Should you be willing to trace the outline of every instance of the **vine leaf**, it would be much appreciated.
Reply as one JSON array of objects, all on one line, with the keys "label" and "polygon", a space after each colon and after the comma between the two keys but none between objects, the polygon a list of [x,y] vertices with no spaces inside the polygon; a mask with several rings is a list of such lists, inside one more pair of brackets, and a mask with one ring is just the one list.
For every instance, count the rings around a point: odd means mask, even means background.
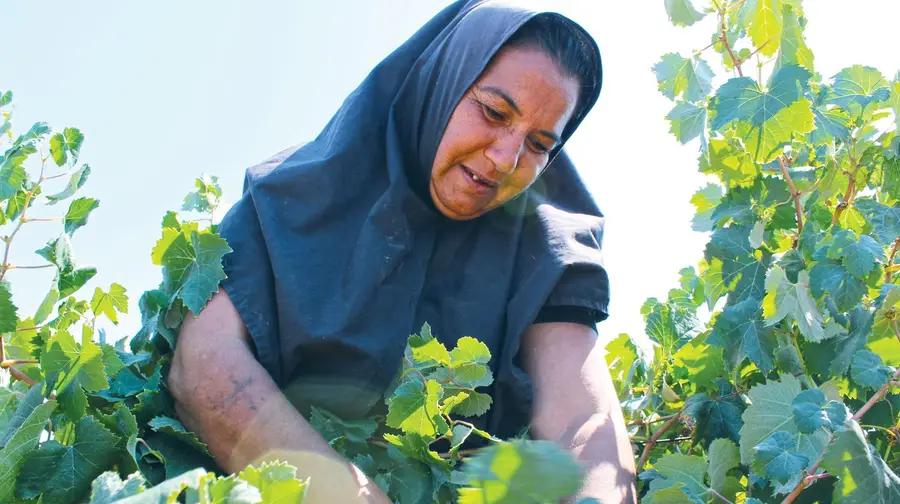
[{"label": "vine leaf", "polygon": [[438,404],[442,397],[443,389],[439,383],[433,380],[424,383],[419,379],[407,379],[396,389],[390,401],[386,421],[387,425],[394,428],[398,428],[407,433],[415,433],[425,437],[433,438],[444,434],[449,430],[449,426],[440,413]]},{"label": "vine leaf", "polygon": [[63,132],[59,132],[53,135],[50,139],[50,151],[53,159],[57,166],[62,166],[68,162],[74,165],[77,161],[84,138],[84,136],[79,129],[71,127],[66,127]]},{"label": "vine leaf", "polygon": [[125,288],[117,283],[112,283],[108,292],[104,292],[101,288],[97,287],[93,296],[91,303],[91,310],[95,316],[104,315],[115,324],[118,324],[117,313],[128,313],[128,299]]},{"label": "vine leaf", "polygon": [[776,346],[776,341],[773,333],[765,328],[761,318],[762,310],[758,300],[750,298],[732,306],[727,306],[717,318],[712,332],[707,341],[711,344],[724,348],[727,359],[731,368],[738,367],[743,360],[747,358],[763,371],[768,372],[774,369],[774,358],[773,353]]},{"label": "vine leaf", "polygon": [[91,491],[90,504],[111,504],[118,501],[135,495],[144,490],[147,483],[144,477],[140,473],[134,472],[123,482],[116,471],[107,471],[102,474],[92,482]]},{"label": "vine leaf", "polygon": [[767,326],[773,325],[788,317],[797,322],[800,331],[807,340],[818,343],[826,338],[826,333],[824,329],[824,319],[815,302],[808,287],[809,281],[809,275],[805,270],[799,273],[797,283],[791,283],[788,279],[784,270],[776,264],[768,271],[766,279],[766,289],[767,293],[763,301],[763,315]]},{"label": "vine leaf", "polygon": [[95,199],[86,197],[82,197],[72,201],[64,218],[64,226],[65,232],[71,236],[75,231],[85,225],[91,212],[95,209],[99,207],[99,201]]},{"label": "vine leaf", "polygon": [[761,464],[765,464],[765,472],[766,476],[784,485],[795,486],[803,476],[802,471],[808,467],[810,463],[808,455],[796,451],[797,443],[796,437],[792,433],[784,431],[777,431],[768,437],[754,448],[756,452],[756,458]]},{"label": "vine leaf", "polygon": [[239,473],[239,477],[260,490],[261,502],[288,503],[301,502],[306,490],[306,485],[295,478],[296,468],[282,462],[274,462],[272,463],[264,463],[257,468],[250,466]]},{"label": "vine leaf", "polygon": [[846,408],[841,402],[827,400],[825,395],[820,389],[810,389],[800,392],[794,399],[791,405],[794,421],[799,431],[805,434],[814,434],[819,428],[824,427],[830,430],[841,430],[849,416]]},{"label": "vine leaf", "polygon": [[459,504],[517,504],[525,502],[555,502],[576,492],[580,486],[583,471],[578,463],[564,451],[547,441],[524,442],[518,439],[510,442],[492,444],[467,461],[463,466],[467,487],[459,490]]},{"label": "vine leaf", "polygon": [[704,18],[707,13],[698,11],[693,5],[691,0],[665,0],[665,7],[671,22],[676,26],[690,26]]},{"label": "vine leaf", "polygon": [[868,350],[859,350],[854,355],[851,365],[851,377],[857,384],[875,390],[886,384],[894,372],[893,368],[884,365],[882,359],[877,355]]},{"label": "vine leaf", "polygon": [[664,55],[660,61],[653,68],[657,78],[659,91],[665,96],[672,100],[680,96],[688,102],[695,102],[705,99],[712,90],[712,79],[714,75],[707,62],[699,57],[686,58],[677,53],[669,53]]},{"label": "vine leaf", "polygon": [[783,5],[782,0],[756,0],[755,10],[749,25],[748,33],[755,47],[760,48],[760,53],[766,56],[773,56],[777,51],[780,44],[780,35],[784,21],[783,16]]},{"label": "vine leaf", "polygon": [[190,231],[187,238],[184,233],[179,232],[170,243],[161,257],[164,279],[164,288],[172,298],[179,297],[194,315],[200,312],[225,276],[221,258],[232,251],[225,240],[211,232]]},{"label": "vine leaf", "polygon": [[[21,403],[15,414],[19,415],[19,410],[22,410],[22,421],[15,425],[9,424],[2,437],[4,438],[3,447],[0,451],[0,491],[0,502],[12,502],[17,482],[28,455],[36,449],[42,432],[56,407],[56,400],[49,400],[43,404]],[[32,390],[37,389],[38,402],[41,398],[39,386],[35,386]]]},{"label": "vine leaf", "polygon": [[854,104],[864,108],[872,103],[879,103],[889,99],[891,91],[889,85],[890,84],[878,70],[872,67],[860,65],[854,65],[842,70],[834,76],[834,81],[832,87],[832,94],[828,102],[848,109]]},{"label": "vine leaf", "polygon": [[30,499],[40,496],[42,501],[48,504],[63,504],[71,502],[72,496],[85,494],[91,486],[92,481],[115,462],[117,454],[115,436],[100,424],[94,416],[86,416],[76,423],[74,431],[75,440],[70,446],[63,445],[55,440],[48,441],[42,444],[40,449],[30,455],[22,469],[16,491],[18,497]]},{"label": "vine leaf", "polygon": [[709,445],[719,438],[728,438],[736,442],[740,439],[740,431],[743,425],[742,414],[746,407],[729,382],[721,377],[717,379],[718,392],[714,397],[704,393],[697,393],[686,400],[683,412],[693,418],[696,423],[693,436],[695,441],[699,440],[705,445]]},{"label": "vine leaf", "polygon": [[791,6],[785,5],[783,12],[783,25],[781,35],[779,53],[774,67],[774,71],[788,65],[798,65],[806,68],[811,71],[814,71],[814,55],[807,45],[803,35],[803,23],[805,22]]},{"label": "vine leaf", "polygon": [[821,468],[838,477],[833,496],[836,502],[878,504],[887,504],[900,502],[900,479],[883,461],[878,453],[867,441],[858,424],[853,421],[852,428],[836,433],[833,441],[828,447],[821,464]]},{"label": "vine leaf", "polygon": [[72,174],[66,187],[60,192],[56,194],[47,196],[50,205],[53,205],[60,201],[68,198],[74,195],[87,181],[91,172],[90,166],[86,164]]},{"label": "vine leaf", "polygon": [[738,448],[732,440],[724,439],[717,439],[709,445],[708,452],[708,472],[710,479],[709,487],[716,491],[725,498],[733,501],[736,495],[742,488],[740,482],[737,477],[728,475],[729,471],[740,466],[740,457]]},{"label": "vine leaf", "polygon": [[[754,448],[775,432],[783,431],[796,435],[794,450],[805,455],[811,461],[818,461],[830,437],[825,429],[820,429],[811,434],[802,433],[795,424],[792,403],[801,391],[799,380],[790,375],[782,375],[779,381],[770,381],[754,386],[748,393],[751,403],[747,408],[742,417],[744,424],[740,432],[740,447],[742,463],[746,465],[755,464]],[[762,467],[754,465],[758,472],[762,472]]]},{"label": "vine leaf", "polygon": [[707,112],[705,108],[686,102],[682,102],[677,104],[665,118],[671,122],[670,131],[683,145],[703,134],[705,129],[706,124]]},{"label": "vine leaf", "polygon": [[0,283],[0,333],[8,333],[16,330],[18,321],[17,308],[12,301],[12,296],[7,283]]},{"label": "vine leaf", "polygon": [[735,121],[748,121],[752,127],[760,127],[780,111],[801,99],[809,87],[810,71],[794,64],[780,68],[773,76],[771,86],[767,91],[762,90],[754,79],[747,77],[732,78],[719,88],[712,102],[712,108],[715,113],[711,122],[711,128],[719,130]]}]

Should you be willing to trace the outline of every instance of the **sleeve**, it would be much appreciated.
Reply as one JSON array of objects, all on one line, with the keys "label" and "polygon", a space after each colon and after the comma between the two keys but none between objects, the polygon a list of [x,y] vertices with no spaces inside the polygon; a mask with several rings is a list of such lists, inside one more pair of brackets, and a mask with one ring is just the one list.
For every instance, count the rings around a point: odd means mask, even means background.
[{"label": "sleeve", "polygon": [[543,323],[564,322],[581,324],[594,330],[598,320],[599,313],[597,310],[576,306],[545,306],[538,314],[533,323]]},{"label": "sleeve", "polygon": [[228,243],[233,251],[224,257],[223,266],[227,277],[221,283],[246,326],[253,342],[255,356],[280,387],[283,383],[275,284],[267,245],[263,235],[251,193],[245,190],[244,196],[227,213],[219,225],[218,232]]}]

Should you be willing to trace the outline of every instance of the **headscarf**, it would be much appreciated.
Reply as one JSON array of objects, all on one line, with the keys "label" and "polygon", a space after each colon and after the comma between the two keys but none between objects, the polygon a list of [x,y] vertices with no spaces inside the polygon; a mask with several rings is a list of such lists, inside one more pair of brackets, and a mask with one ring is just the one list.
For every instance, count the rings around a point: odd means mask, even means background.
[{"label": "headscarf", "polygon": [[[463,0],[449,5],[376,66],[345,102],[314,141],[287,149],[247,171],[242,198],[228,211],[218,230],[234,250],[224,260],[227,278],[222,284],[250,332],[258,360],[302,413],[312,404],[346,417],[361,417],[371,411],[400,368],[407,337],[428,321],[436,337],[451,348],[462,335],[482,340],[493,354],[490,366],[496,380],[489,391],[494,401],[491,411],[474,423],[501,436],[512,436],[529,423],[532,397],[530,380],[517,360],[521,337],[543,306],[574,306],[594,310],[599,321],[607,316],[608,280],[601,258],[603,216],[561,147],[537,183],[508,203],[470,221],[453,221],[440,214],[425,193],[435,153],[452,111],[504,42],[535,15],[558,15],[525,9],[505,0]],[[599,83],[563,132],[564,143],[597,98]]]}]

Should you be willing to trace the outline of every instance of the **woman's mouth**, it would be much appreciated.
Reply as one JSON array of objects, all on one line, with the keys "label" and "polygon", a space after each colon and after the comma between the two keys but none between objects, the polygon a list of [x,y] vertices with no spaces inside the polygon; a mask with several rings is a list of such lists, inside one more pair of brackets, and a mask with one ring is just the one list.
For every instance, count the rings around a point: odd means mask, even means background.
[{"label": "woman's mouth", "polygon": [[494,190],[498,187],[498,184],[480,177],[463,164],[460,164],[461,169],[470,185],[480,194],[485,194]]}]

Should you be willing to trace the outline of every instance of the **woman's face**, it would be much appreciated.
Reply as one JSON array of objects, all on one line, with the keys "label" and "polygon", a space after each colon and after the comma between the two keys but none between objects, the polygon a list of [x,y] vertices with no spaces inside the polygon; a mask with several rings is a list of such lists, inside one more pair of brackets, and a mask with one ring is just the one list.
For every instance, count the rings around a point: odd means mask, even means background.
[{"label": "woman's face", "polygon": [[564,75],[554,61],[539,49],[508,47],[499,51],[491,63],[458,103],[450,118],[437,150],[431,173],[430,192],[437,208],[447,217],[457,220],[473,219],[501,205],[526,189],[536,180],[548,162],[550,152],[559,143],[563,130],[574,110],[578,96],[579,83],[576,78]]}]

